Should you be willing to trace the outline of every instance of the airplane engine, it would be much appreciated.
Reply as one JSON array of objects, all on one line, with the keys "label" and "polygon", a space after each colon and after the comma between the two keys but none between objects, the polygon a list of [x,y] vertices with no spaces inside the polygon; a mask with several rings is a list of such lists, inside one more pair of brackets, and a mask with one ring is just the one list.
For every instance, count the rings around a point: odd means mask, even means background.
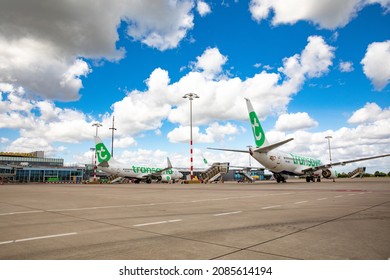
[{"label": "airplane engine", "polygon": [[322,176],[327,179],[333,179],[337,178],[337,172],[331,169],[324,169],[322,172]]},{"label": "airplane engine", "polygon": [[161,176],[159,181],[162,182],[170,182],[172,179],[173,178],[169,175],[163,175]]}]

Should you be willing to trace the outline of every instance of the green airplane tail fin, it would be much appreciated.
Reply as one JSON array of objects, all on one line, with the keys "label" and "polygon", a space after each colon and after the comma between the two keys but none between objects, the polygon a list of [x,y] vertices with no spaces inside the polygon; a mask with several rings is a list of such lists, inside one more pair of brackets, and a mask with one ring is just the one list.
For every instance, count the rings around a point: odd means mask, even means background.
[{"label": "green airplane tail fin", "polygon": [[102,141],[99,136],[95,136],[95,146],[97,158],[99,163],[106,162],[107,162],[111,159],[111,155],[107,148]]},{"label": "green airplane tail fin", "polygon": [[251,122],[252,130],[254,137],[256,147],[261,147],[264,145],[268,145],[264,131],[258,118],[249,99],[245,98],[248,110],[250,122]]}]

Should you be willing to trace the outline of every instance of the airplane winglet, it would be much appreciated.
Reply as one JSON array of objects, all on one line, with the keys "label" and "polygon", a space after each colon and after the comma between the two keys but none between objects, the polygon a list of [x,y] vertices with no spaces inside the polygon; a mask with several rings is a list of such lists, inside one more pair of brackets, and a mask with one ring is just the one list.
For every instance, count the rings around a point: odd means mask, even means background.
[{"label": "airplane winglet", "polygon": [[170,160],[168,156],[167,159],[167,167],[168,169],[172,168],[172,165]]}]

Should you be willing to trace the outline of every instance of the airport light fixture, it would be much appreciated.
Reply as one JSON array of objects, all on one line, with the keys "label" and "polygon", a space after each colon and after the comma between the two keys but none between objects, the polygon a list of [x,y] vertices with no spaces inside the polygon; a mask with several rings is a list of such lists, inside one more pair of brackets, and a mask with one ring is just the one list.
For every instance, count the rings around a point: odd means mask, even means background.
[{"label": "airport light fixture", "polygon": [[96,126],[96,138],[98,135],[98,128],[102,126],[103,125],[99,123],[96,123],[92,124],[92,126]]},{"label": "airport light fixture", "polygon": [[329,157],[330,163],[331,164],[332,163],[331,152],[330,139],[333,137],[331,136],[327,136],[324,138],[328,140]]},{"label": "airport light fixture", "polygon": [[190,178],[192,181],[194,177],[193,172],[193,147],[192,130],[192,100],[195,98],[199,98],[199,96],[197,94],[193,93],[187,93],[182,97],[190,100]]}]

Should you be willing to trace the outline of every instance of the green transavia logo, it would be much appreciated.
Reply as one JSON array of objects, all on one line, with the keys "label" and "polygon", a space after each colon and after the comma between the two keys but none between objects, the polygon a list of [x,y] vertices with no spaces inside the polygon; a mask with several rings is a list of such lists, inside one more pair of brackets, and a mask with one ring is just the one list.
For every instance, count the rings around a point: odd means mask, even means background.
[{"label": "green transavia logo", "polygon": [[250,118],[251,123],[256,145],[257,147],[261,147],[264,143],[265,139],[265,135],[263,130],[261,126],[257,116],[255,112],[250,112],[249,116]]},{"label": "green transavia logo", "polygon": [[98,159],[99,162],[108,161],[109,161],[111,157],[110,154],[103,143],[100,143],[96,144],[96,152]]}]

